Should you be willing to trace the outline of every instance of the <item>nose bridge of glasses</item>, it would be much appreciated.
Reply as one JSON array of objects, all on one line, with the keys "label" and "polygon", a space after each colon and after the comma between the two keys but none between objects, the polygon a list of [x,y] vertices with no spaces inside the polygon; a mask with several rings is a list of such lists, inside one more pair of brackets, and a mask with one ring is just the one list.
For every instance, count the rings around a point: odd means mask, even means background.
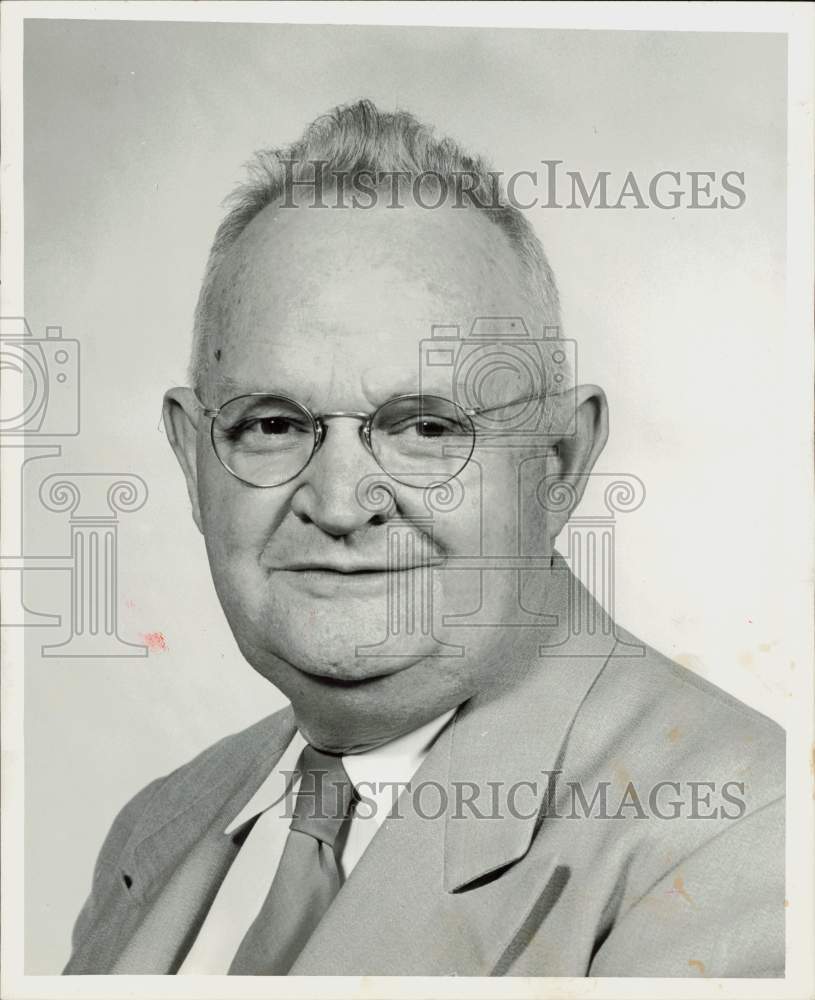
[{"label": "nose bridge of glasses", "polygon": [[334,412],[321,414],[317,419],[324,421],[340,418],[346,418],[355,419],[367,422],[373,414],[359,411],[336,411]]},{"label": "nose bridge of glasses", "polygon": [[321,414],[315,418],[317,436],[315,450],[322,445],[326,437],[326,423],[336,419],[351,419],[360,421],[359,434],[361,439],[367,450],[371,451],[370,428],[373,414],[360,411],[337,411],[329,413]]}]

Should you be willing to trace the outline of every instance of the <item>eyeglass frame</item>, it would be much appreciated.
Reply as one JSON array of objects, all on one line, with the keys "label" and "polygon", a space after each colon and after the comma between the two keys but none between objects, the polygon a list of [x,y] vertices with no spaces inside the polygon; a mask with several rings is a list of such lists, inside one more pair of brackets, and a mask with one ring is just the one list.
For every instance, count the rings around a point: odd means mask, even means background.
[{"label": "eyeglass frame", "polygon": [[[445,479],[439,480],[430,485],[440,486],[457,477],[469,463],[475,449],[477,433],[472,418],[491,411],[519,404],[558,393],[535,393],[491,407],[467,408],[445,397],[423,393],[405,393],[391,397],[370,412],[356,411],[335,411],[316,415],[306,406],[293,398],[280,393],[257,391],[236,395],[214,409],[206,406],[194,392],[194,397],[201,408],[203,416],[210,419],[210,440],[214,454],[226,471],[241,483],[256,489],[270,489],[285,485],[293,481],[306,469],[325,440],[326,432],[324,421],[339,418],[348,418],[362,421],[359,431],[360,438],[365,448],[387,476],[402,485],[412,485],[397,478],[383,466],[374,452],[371,442],[371,427],[375,417],[384,407],[401,400],[424,399],[436,399],[453,406],[468,418],[472,434],[470,449],[460,468]],[[215,419],[219,413],[237,399],[266,396],[279,399],[291,404],[303,411],[312,422],[314,443],[307,460],[295,474],[279,483],[262,485],[245,480],[229,467],[219,453],[214,438]]]}]

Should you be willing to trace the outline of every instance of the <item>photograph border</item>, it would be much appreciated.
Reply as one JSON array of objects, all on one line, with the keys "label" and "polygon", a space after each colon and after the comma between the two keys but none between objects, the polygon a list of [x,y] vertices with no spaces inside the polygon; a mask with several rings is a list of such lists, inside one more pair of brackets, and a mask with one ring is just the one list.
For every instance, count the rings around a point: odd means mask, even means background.
[{"label": "photograph border", "polygon": [[[782,349],[790,383],[789,435],[774,463],[783,471],[787,499],[786,522],[800,523],[799,544],[785,553],[791,587],[787,600],[788,642],[795,660],[807,668],[796,672],[797,697],[790,700],[787,730],[787,969],[784,979],[655,979],[352,977],[289,978],[274,995],[297,997],[581,997],[604,998],[810,997],[815,986],[813,887],[814,882],[815,762],[813,715],[813,544],[812,397],[797,385],[803,374],[812,385],[813,165],[813,8],[810,4],[774,3],[643,4],[619,3],[236,3],[188,2],[33,3],[9,0],[0,7],[2,106],[2,246],[0,316],[24,316],[23,139],[23,29],[25,19],[69,19],[390,25],[639,31],[774,32],[788,36],[787,315]],[[6,998],[119,997],[266,997],[270,992],[266,980],[212,977],[126,976],[28,976],[23,974],[24,740],[24,629],[3,630],[2,711],[2,997]],[[4,489],[3,543],[12,549],[15,528],[19,532],[21,497]],[[8,486],[8,469],[2,469],[3,485]]]}]

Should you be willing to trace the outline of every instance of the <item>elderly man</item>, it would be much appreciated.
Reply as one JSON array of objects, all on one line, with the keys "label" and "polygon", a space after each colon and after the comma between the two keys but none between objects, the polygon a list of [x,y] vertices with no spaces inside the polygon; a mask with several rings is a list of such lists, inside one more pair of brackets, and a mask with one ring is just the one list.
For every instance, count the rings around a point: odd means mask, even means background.
[{"label": "elderly man", "polygon": [[217,744],[139,792],[117,816],[99,855],[90,896],[76,923],[68,973],[285,975],[780,976],[784,971],[783,797],[785,740],[778,726],[621,631],[582,588],[554,547],[606,441],[608,408],[600,388],[576,384],[573,351],[561,337],[556,287],[542,248],[522,214],[504,201],[494,173],[404,113],[384,114],[362,101],[317,121],[293,147],[261,153],[215,238],[197,309],[190,388],[173,388],[165,396],[165,425],[183,471],[222,607],[246,661],[288,697],[290,706]]}]

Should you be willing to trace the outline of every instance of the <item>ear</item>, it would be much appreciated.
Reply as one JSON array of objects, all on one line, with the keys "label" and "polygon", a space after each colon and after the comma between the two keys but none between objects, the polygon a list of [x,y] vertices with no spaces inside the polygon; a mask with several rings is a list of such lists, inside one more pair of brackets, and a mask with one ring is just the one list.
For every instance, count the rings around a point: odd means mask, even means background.
[{"label": "ear", "polygon": [[163,422],[168,438],[184,474],[192,509],[192,515],[198,529],[202,531],[197,481],[197,440],[198,422],[201,416],[201,406],[192,389],[185,387],[177,387],[166,391],[163,402]]},{"label": "ear", "polygon": [[573,433],[564,434],[556,443],[556,457],[551,467],[552,485],[549,491],[552,496],[556,495],[558,485],[562,484],[566,488],[560,492],[570,498],[568,506],[559,504],[550,514],[554,538],[562,529],[582,497],[590,474],[607,441],[608,435],[608,407],[605,394],[600,387],[592,385],[579,385],[562,398],[562,405],[572,411],[574,416]]}]

